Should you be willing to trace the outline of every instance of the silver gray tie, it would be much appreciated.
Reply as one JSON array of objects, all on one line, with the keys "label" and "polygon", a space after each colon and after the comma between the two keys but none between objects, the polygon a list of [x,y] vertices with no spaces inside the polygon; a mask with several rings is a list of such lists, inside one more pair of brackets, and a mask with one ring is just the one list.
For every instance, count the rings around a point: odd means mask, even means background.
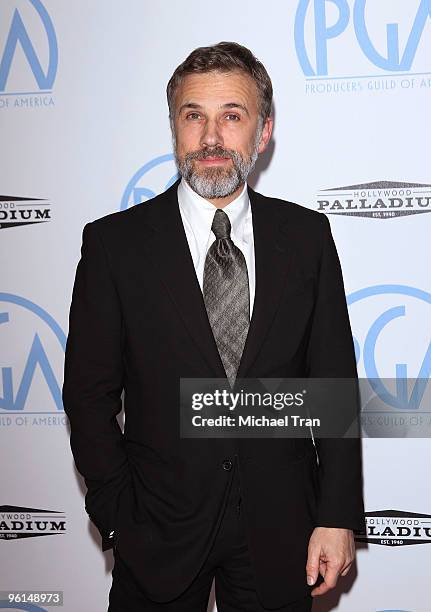
[{"label": "silver gray tie", "polygon": [[230,237],[231,225],[228,215],[221,209],[216,209],[211,229],[216,237],[207,252],[204,269],[203,286],[204,301],[213,333],[230,385],[233,386],[236,376],[246,339],[250,323],[249,302],[249,283],[246,262],[243,254]]}]

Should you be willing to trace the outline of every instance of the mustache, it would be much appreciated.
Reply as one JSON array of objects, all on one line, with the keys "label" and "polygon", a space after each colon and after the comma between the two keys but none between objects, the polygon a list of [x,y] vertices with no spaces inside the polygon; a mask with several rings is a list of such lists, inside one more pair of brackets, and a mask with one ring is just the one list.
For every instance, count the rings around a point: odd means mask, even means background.
[{"label": "mustache", "polygon": [[186,154],[185,159],[190,160],[203,160],[209,157],[216,157],[226,159],[232,159],[236,152],[224,148],[219,146],[212,148],[207,148],[192,152]]}]

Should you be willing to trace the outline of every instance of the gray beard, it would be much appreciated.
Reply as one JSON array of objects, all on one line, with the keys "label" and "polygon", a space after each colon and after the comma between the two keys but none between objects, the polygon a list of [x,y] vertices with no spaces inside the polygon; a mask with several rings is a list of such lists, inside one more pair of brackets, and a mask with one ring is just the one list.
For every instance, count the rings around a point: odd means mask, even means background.
[{"label": "gray beard", "polygon": [[[190,186],[197,194],[206,199],[214,199],[227,197],[234,193],[240,186],[244,184],[248,176],[253,169],[258,156],[258,149],[260,137],[260,133],[258,133],[251,156],[249,158],[245,158],[236,151],[220,147],[216,147],[186,154],[183,160],[179,160],[176,154],[176,161],[178,169],[180,173]],[[227,169],[218,167],[204,169],[200,172],[196,171],[193,163],[195,159],[204,159],[213,155],[232,159],[232,167]]]}]

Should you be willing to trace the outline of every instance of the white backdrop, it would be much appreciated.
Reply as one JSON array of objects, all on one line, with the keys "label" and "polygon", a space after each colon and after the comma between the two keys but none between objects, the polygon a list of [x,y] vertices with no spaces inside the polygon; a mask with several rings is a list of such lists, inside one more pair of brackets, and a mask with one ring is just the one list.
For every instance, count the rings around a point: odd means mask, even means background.
[{"label": "white backdrop", "polygon": [[[73,465],[66,421],[59,398],[71,292],[85,222],[144,200],[163,190],[175,174],[164,86],[176,67],[194,47],[231,39],[246,45],[265,63],[274,83],[275,127],[273,145],[260,163],[251,183],[260,191],[328,213],[342,264],[361,376],[429,378],[431,364],[429,244],[431,200],[429,156],[431,72],[431,0],[399,0],[239,0],[234,3],[202,3],[95,0],[2,0],[0,7],[0,109],[1,135],[0,230],[2,256],[0,295],[0,431],[2,470],[0,513],[0,589],[64,590],[64,611],[106,611],[113,562],[111,552],[101,553],[99,536],[85,514],[82,482]],[[314,610],[429,612],[428,582],[431,546],[431,499],[426,468],[431,458],[429,439],[365,439],[364,444],[365,501],[370,530],[368,544],[358,543],[357,566],[332,594],[315,602]],[[417,526],[416,532],[396,532],[396,520]],[[22,606],[19,610],[44,610]]]}]

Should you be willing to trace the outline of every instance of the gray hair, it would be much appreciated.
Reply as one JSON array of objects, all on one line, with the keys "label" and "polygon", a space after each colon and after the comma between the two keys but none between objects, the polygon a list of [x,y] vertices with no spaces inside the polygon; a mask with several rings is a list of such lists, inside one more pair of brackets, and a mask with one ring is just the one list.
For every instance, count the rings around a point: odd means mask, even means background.
[{"label": "gray hair", "polygon": [[167,85],[167,97],[171,126],[173,127],[175,110],[174,105],[175,93],[185,75],[215,71],[227,73],[235,71],[240,71],[250,76],[255,82],[259,97],[259,109],[260,125],[264,124],[266,119],[271,116],[273,91],[271,80],[264,66],[253,54],[249,49],[235,42],[222,42],[208,47],[200,47],[191,52],[187,58],[176,68]]}]

